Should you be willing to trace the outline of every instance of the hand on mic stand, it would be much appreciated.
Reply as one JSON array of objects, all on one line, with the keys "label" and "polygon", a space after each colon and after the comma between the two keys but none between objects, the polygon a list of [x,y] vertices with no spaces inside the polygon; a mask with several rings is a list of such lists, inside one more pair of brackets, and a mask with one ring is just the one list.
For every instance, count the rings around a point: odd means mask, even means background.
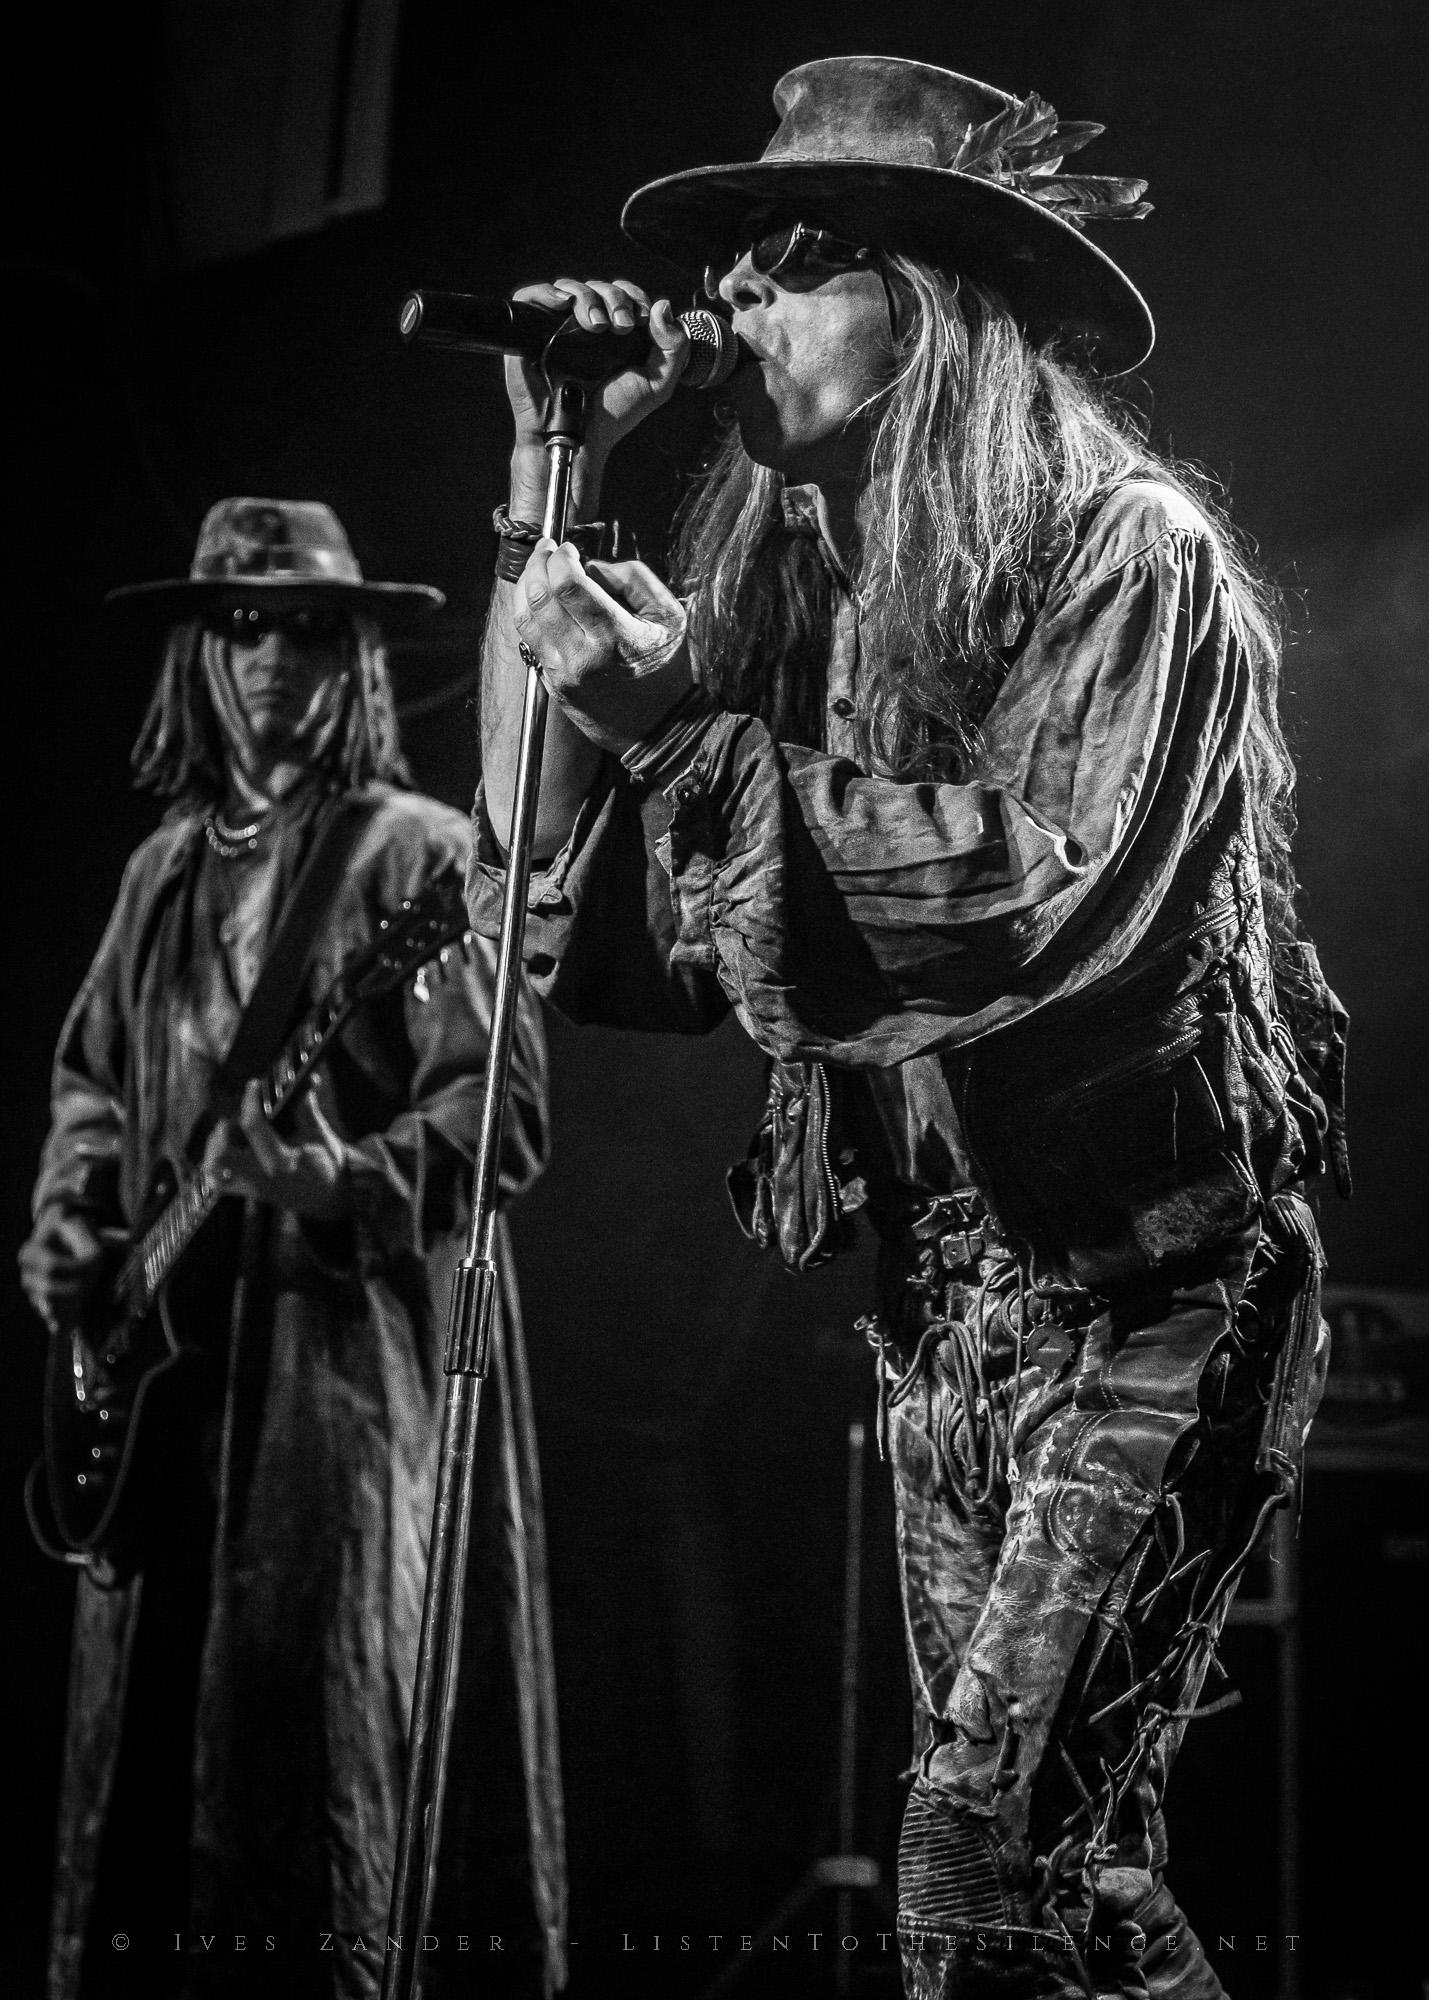
[{"label": "hand on mic stand", "polygon": [[[689,366],[693,342],[666,299],[653,302],[639,286],[624,280],[585,283],[563,279],[522,289],[512,304],[544,311],[546,324],[500,324],[501,301],[462,300],[439,315],[467,347],[500,352],[515,346],[527,351],[508,355],[505,372],[515,431],[510,467],[509,514],[515,520],[541,524],[546,516],[547,452],[544,440],[551,400],[546,368],[532,353],[543,330],[547,350],[568,326],[573,339],[559,359],[598,360],[609,336],[629,355],[631,335],[636,339],[633,362],[585,390],[584,440],[570,462],[567,522],[589,521],[597,515],[606,462],[613,447],[670,398]],[[518,586],[497,584],[487,631],[483,665],[486,804],[496,836],[506,845],[515,788],[517,723],[525,695],[525,671],[519,655]],[[601,751],[558,706],[548,718],[535,838],[539,855],[558,852],[596,775]],[[450,334],[441,344],[459,344]]]},{"label": "hand on mic stand", "polygon": [[537,543],[515,592],[513,622],[523,644],[541,662],[541,676],[550,695],[587,739],[618,757],[653,730],[693,687],[693,674],[685,642],[685,611],[680,602],[642,562],[582,564],[575,552],[544,539]]}]

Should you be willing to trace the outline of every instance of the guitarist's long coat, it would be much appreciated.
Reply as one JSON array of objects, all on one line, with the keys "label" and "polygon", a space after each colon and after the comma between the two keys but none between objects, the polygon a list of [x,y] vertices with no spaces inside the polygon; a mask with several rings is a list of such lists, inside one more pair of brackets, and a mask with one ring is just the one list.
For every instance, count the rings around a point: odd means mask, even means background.
[{"label": "guitarist's long coat", "polygon": [[[69,2000],[116,1973],[111,1930],[133,1931],[128,1974],[157,1943],[144,1922],[227,1962],[203,1967],[264,1991],[365,1996],[378,1991],[444,1388],[441,1355],[451,1262],[462,1251],[488,1026],[493,953],[484,941],[444,979],[411,979],[352,1020],[325,1063],[322,1108],[354,1150],[355,1221],[320,1226],[254,1203],[205,1285],[208,1369],[195,1368],[164,1427],[177,1453],[159,1532],[141,1580],[107,1592],[82,1579],[77,1601],[52,1937],[50,2000]],[[516,1297],[505,1241],[495,1366],[483,1403],[462,1703],[444,1854],[451,1865],[434,1922],[447,1933],[501,1934],[513,1991],[539,1993],[560,1967],[564,1896],[562,1832],[539,1488]],[[192,996],[222,990],[214,900],[240,880],[207,852],[200,819],[175,815],[131,857],[113,917],[61,1039],[36,1212],[81,1208],[99,1223],[133,1222],[155,1154],[183,1139],[202,1112],[205,1052],[171,1045],[197,1034]],[[372,787],[375,808],[315,949],[311,997],[374,938],[379,920],[468,853],[467,822],[420,795]],[[546,1151],[545,1058],[538,1014],[528,1002],[518,1024],[503,1174],[511,1193],[538,1174]],[[295,813],[281,829],[271,893],[256,898],[258,936],[239,940],[253,963],[303,852],[311,817]],[[182,1849],[192,1758],[192,1904],[174,1907]]]}]

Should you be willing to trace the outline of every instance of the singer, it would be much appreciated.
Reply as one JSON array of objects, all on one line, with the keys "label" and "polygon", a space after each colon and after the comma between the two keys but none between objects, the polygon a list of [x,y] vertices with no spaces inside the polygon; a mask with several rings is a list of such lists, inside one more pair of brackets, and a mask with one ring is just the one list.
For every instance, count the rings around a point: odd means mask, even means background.
[{"label": "singer", "polygon": [[[836,1254],[861,1215],[881,1239],[881,1291],[871,1333],[895,1497],[917,1741],[899,1859],[899,1931],[910,1996],[1217,1995],[1220,1985],[1166,1885],[1165,1783],[1242,1568],[1271,1512],[1292,1494],[1323,1365],[1319,1243],[1307,1195],[1328,1168],[1347,1193],[1340,1084],[1345,1020],[1295,914],[1292,767],[1276,715],[1279,639],[1270,594],[1201,479],[1153,450],[1108,385],[1151,350],[1147,304],[1087,231],[1146,214],[1144,183],[1063,169],[1103,129],[948,71],[884,57],[812,61],[777,84],[778,128],[759,161],[691,169],[639,189],[622,217],[634,242],[704,276],[754,360],[730,385],[734,419],[683,513],[673,581],[533,537],[516,581],[498,583],[486,641],[485,764],[469,899],[479,929],[496,929],[524,659],[553,695],[527,941],[537,988],[575,1019],[698,1033],[733,1009],[772,1065],[767,1115],[731,1185],[744,1229],[800,1270]],[[649,352],[594,397],[576,501],[595,514],[607,454],[672,393],[686,350],[669,307],[628,282],[561,281],[530,296],[569,301],[583,326],[646,324]],[[513,522],[537,511],[541,380],[511,361]]]}]

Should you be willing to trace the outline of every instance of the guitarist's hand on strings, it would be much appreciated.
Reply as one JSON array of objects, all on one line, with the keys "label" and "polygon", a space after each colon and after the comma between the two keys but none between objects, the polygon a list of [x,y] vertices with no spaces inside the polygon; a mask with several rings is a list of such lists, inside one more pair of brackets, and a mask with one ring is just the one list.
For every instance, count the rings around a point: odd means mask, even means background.
[{"label": "guitarist's hand on strings", "polygon": [[51,1333],[67,1332],[81,1323],[100,1280],[107,1253],[104,1239],[84,1215],[76,1212],[53,1211],[43,1217],[18,1254],[21,1283],[29,1302]]},{"label": "guitarist's hand on strings", "polygon": [[313,1089],[305,1090],[295,1105],[293,1120],[299,1136],[293,1141],[280,1137],[263,1114],[260,1083],[255,1080],[246,1087],[237,1120],[222,1121],[211,1134],[203,1159],[204,1170],[229,1193],[249,1196],[314,1220],[334,1220],[351,1213],[346,1147],[323,1113]]}]

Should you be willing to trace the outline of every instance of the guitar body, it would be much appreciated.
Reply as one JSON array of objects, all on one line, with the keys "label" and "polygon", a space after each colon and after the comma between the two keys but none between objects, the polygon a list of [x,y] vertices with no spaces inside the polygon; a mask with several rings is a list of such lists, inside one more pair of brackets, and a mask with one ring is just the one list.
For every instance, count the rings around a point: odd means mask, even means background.
[{"label": "guitar body", "polygon": [[[120,1267],[90,1318],[74,1335],[51,1335],[46,1378],[43,1458],[31,1472],[25,1495],[33,1534],[46,1554],[88,1567],[97,1582],[114,1584],[139,1568],[150,1514],[162,1511],[166,1421],[191,1423],[193,1404],[181,1387],[194,1368],[225,1353],[228,1320],[239,1263],[237,1236],[211,1224],[241,1218],[241,1205],[214,1188],[200,1171],[164,1159],[156,1167]],[[444,875],[378,926],[379,937],[340,976],[261,1080],[263,1115],[275,1120],[305,1086],[324,1051],[356,1009],[419,973],[439,976],[455,949],[465,953],[469,941],[460,875]],[[189,1254],[200,1234],[213,1254]]]},{"label": "guitar body", "polygon": [[[155,1461],[164,1446],[164,1410],[177,1373],[189,1365],[200,1344],[186,1341],[179,1329],[215,1316],[222,1298],[210,1285],[207,1315],[198,1306],[199,1289],[214,1270],[214,1257],[189,1258],[154,1300],[134,1311],[118,1284],[108,1286],[88,1321],[72,1333],[51,1335],[47,1362],[43,1426],[46,1520],[35,1521],[37,1496],[32,1488],[29,1505],[37,1536],[57,1556],[89,1565],[103,1582],[119,1581],[138,1567],[146,1508],[153,1497]],[[155,1168],[133,1237],[137,1241],[172,1204],[181,1176],[167,1159]]]}]

